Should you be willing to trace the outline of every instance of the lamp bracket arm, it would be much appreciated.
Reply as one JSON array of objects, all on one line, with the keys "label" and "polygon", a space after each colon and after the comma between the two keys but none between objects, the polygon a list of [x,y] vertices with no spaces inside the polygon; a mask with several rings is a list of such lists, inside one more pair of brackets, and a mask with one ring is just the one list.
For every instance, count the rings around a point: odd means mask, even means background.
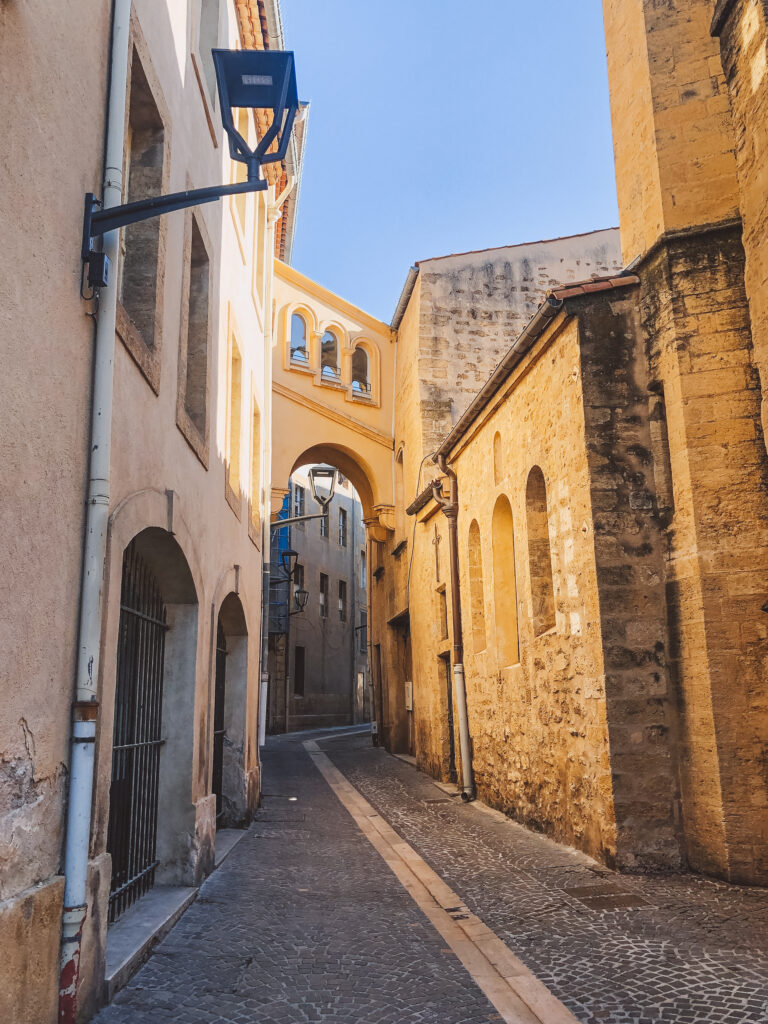
[{"label": "lamp bracket arm", "polygon": [[237,195],[266,190],[268,186],[267,180],[258,179],[229,185],[215,186],[178,192],[162,196],[155,196],[119,206],[104,208],[92,193],[86,193],[84,219],[82,259],[88,260],[94,238],[137,222],[213,201],[228,195]]}]

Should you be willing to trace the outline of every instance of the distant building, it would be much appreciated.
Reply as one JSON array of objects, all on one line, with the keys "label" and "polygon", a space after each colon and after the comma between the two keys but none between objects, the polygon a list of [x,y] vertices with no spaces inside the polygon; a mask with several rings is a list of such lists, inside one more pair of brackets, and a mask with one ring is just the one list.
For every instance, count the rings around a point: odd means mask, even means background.
[{"label": "distant building", "polygon": [[[270,686],[267,728],[272,733],[358,723],[370,720],[370,705],[367,656],[367,552],[362,507],[355,489],[340,475],[327,518],[296,524],[274,531],[272,546],[273,585],[270,600]],[[296,517],[320,512],[312,498],[307,471],[300,470],[294,474],[279,517]],[[282,553],[292,548],[298,555],[293,581],[289,584],[281,568]],[[303,589],[309,593],[302,611],[297,604],[296,593]]]}]

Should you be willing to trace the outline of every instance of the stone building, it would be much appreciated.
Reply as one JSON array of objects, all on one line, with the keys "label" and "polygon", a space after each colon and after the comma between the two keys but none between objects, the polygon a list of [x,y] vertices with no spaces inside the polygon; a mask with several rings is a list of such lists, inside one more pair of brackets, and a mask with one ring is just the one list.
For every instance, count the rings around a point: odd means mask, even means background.
[{"label": "stone building", "polygon": [[[674,870],[684,866],[737,882],[764,885],[768,879],[768,794],[764,769],[768,730],[768,468],[761,412],[765,408],[762,306],[768,284],[761,269],[766,201],[759,146],[765,131],[765,4],[604,0],[621,228],[621,258],[581,282],[561,278],[513,340],[468,407],[462,393],[466,375],[464,354],[434,360],[434,340],[475,319],[470,295],[450,282],[451,301],[425,313],[421,292],[433,292],[423,266],[411,275],[393,325],[398,328],[398,401],[414,414],[395,418],[396,530],[382,561],[391,596],[387,661],[378,696],[385,740],[392,749],[412,749],[423,768],[446,779],[455,771],[459,741],[448,658],[464,666],[474,782],[481,796],[525,822],[625,869]],[[456,523],[455,576],[446,567],[452,524]],[[432,387],[436,372],[449,384]],[[448,422],[451,398],[459,415]]]},{"label": "stone building", "polygon": [[[380,659],[385,685],[380,695],[379,726],[384,742],[393,749],[414,753],[421,767],[438,774],[449,771],[450,756],[444,730],[433,723],[447,721],[450,673],[450,632],[448,626],[448,544],[442,517],[430,516],[428,531],[415,531],[405,509],[438,472],[431,457],[549,290],[556,283],[620,270],[619,231],[612,229],[575,237],[448,256],[422,261],[410,271],[392,323],[397,332],[397,369],[394,432],[395,521],[393,535],[372,551],[372,600],[383,609],[375,622],[374,673]],[[403,713],[406,682],[414,682],[414,709]]]},{"label": "stone building", "polygon": [[[74,705],[77,737],[96,728],[92,804],[74,807],[70,773],[88,466],[95,313],[102,323],[108,305],[81,291],[83,194],[120,179],[120,168],[103,168],[108,67],[126,56],[126,81],[112,75],[109,130],[124,139],[122,176],[124,200],[243,179],[224,143],[210,48],[284,48],[277,0],[199,0],[183,5],[147,0],[116,3],[113,39],[107,5],[75,2],[52,21],[49,5],[35,0],[0,10],[0,108],[7,145],[0,160],[0,219],[3,225],[0,282],[3,355],[1,605],[3,675],[0,690],[0,871],[1,1019],[39,1024],[59,1019],[59,954],[64,896],[62,847],[68,822],[91,819],[86,902],[66,911],[62,1019],[86,1018],[102,999],[111,924],[127,910],[146,908],[158,886],[195,887],[213,867],[217,829],[245,823],[258,800],[260,781],[257,737],[263,538],[269,537],[272,255],[289,260],[304,126],[299,124],[284,163],[271,165],[269,188],[124,228],[115,279],[119,281],[114,348],[107,372],[111,400],[94,414],[111,420],[111,458],[88,502],[108,504],[107,553],[100,585],[100,655],[86,664],[96,700]],[[266,127],[241,110],[239,128],[253,140]]]},{"label": "stone building", "polygon": [[[299,523],[273,531],[270,642],[270,691],[267,730],[273,732],[341,726],[370,720],[370,697],[367,666],[367,553],[362,507],[350,482],[341,475],[328,510],[328,518]],[[312,502],[309,478],[305,467],[292,474],[289,494],[285,503],[285,517],[317,514],[320,508]],[[294,550],[298,556],[293,582],[280,582],[282,550]],[[306,591],[306,605],[300,610],[295,595],[298,590]]]}]

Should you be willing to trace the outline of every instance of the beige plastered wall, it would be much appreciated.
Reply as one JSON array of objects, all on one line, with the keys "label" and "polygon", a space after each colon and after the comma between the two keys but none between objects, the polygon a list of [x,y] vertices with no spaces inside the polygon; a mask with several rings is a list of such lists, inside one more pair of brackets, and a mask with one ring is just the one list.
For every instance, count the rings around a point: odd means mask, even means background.
[{"label": "beige plastered wall", "polygon": [[57,1016],[57,968],[63,886],[59,873],[67,774],[81,557],[93,325],[80,298],[80,253],[84,192],[98,189],[101,174],[110,5],[74,0],[66,18],[51,18],[50,4],[34,1],[0,4],[0,117],[4,139],[0,152],[0,359],[3,369],[0,387],[2,470],[0,474],[0,763],[0,945],[5,953],[0,968],[0,1018],[20,1024],[50,1024]]},{"label": "beige plastered wall", "polygon": [[[161,813],[158,834],[157,884],[198,885],[214,865],[215,797],[211,791],[215,648],[219,609],[229,596],[244,624],[235,624],[227,645],[238,654],[228,659],[227,689],[237,702],[235,718],[241,724],[227,774],[230,804],[244,820],[258,803],[260,782],[257,740],[261,594],[261,517],[265,512],[269,468],[258,458],[260,480],[252,480],[254,411],[265,421],[264,309],[270,283],[255,276],[257,244],[269,253],[264,193],[246,198],[244,222],[230,199],[198,207],[194,214],[210,260],[207,407],[207,431],[193,438],[179,411],[184,375],[181,344],[187,305],[184,265],[189,256],[190,213],[174,213],[162,221],[152,375],[119,335],[116,343],[111,496],[100,691],[101,705],[91,850],[90,909],[81,974],[81,1005],[85,1014],[100,1000],[110,871],[107,839],[122,558],[126,546],[139,535],[163,590],[171,628],[166,637],[164,721],[160,771]],[[219,119],[195,72],[192,56],[197,44],[194,7],[136,0],[130,30],[165,130],[164,190],[173,191],[231,181],[234,176]],[[239,40],[234,4],[221,4],[219,44],[233,49]],[[242,362],[238,446],[234,440],[231,362],[234,345]],[[237,472],[232,464],[239,446]]]}]

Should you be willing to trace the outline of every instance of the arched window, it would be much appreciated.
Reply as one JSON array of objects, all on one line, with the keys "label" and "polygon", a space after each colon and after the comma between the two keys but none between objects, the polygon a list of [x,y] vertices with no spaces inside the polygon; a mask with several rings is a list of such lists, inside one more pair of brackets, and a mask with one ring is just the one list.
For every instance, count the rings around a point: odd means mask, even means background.
[{"label": "arched window", "polygon": [[469,555],[470,599],[471,623],[474,647],[475,653],[484,650],[487,644],[485,621],[483,578],[480,530],[477,521],[473,520],[470,526],[468,547]]},{"label": "arched window", "polygon": [[553,582],[547,512],[546,487],[542,470],[538,467],[533,467],[529,474],[526,491],[526,514],[533,615],[533,629],[536,636],[540,635],[555,625],[555,614]]},{"label": "arched window", "polygon": [[500,666],[507,666],[516,664],[520,662],[518,629],[513,516],[509,501],[505,495],[499,495],[494,510],[492,524],[492,535],[495,617],[497,657]]},{"label": "arched window", "polygon": [[354,394],[362,395],[366,396],[370,395],[371,389],[369,373],[369,359],[368,354],[364,348],[358,345],[354,350],[352,358],[352,389]]},{"label": "arched window", "polygon": [[494,480],[495,484],[500,484],[504,477],[504,461],[501,436],[499,432],[496,432],[493,442],[493,454]]},{"label": "arched window", "polygon": [[309,364],[309,355],[307,343],[307,328],[305,320],[301,315],[294,313],[291,318],[290,351],[290,358],[291,362],[306,366]]},{"label": "arched window", "polygon": [[326,331],[323,335],[321,341],[321,377],[325,380],[337,381],[340,376],[338,353],[339,351],[338,341],[335,334],[331,331]]}]

